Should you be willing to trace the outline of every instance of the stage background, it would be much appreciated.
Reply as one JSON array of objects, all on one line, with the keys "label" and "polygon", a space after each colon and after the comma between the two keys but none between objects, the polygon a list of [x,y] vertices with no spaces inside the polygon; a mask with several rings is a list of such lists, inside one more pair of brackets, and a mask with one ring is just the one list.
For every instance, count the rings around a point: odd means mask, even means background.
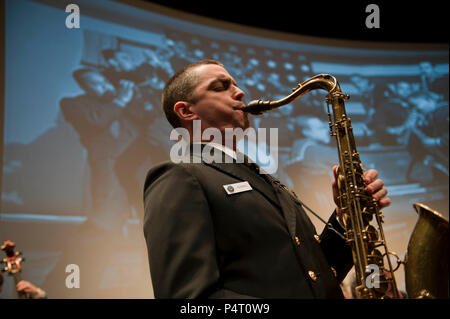
[{"label": "stage background", "polygon": [[[22,277],[46,289],[50,298],[153,298],[142,228],[142,187],[146,172],[154,164],[168,158],[170,129],[160,108],[160,93],[165,81],[184,64],[209,57],[221,61],[246,93],[245,102],[255,99],[276,99],[287,95],[296,84],[318,73],[329,73],[337,77],[343,91],[351,96],[345,107],[352,120],[359,152],[366,167],[378,169],[392,199],[392,205],[384,210],[386,235],[391,250],[403,257],[417,218],[411,203],[421,202],[437,210],[448,220],[448,46],[431,44],[373,43],[306,37],[231,24],[186,14],[141,2],[77,1],[81,11],[81,29],[68,29],[65,25],[67,3],[58,1],[5,1],[3,126],[0,239],[13,239],[26,258]],[[333,208],[331,196],[331,166],[338,162],[335,141],[329,138],[324,91],[314,91],[290,105],[263,116],[251,117],[253,127],[277,127],[279,131],[279,152],[277,177],[294,189],[300,198],[323,218],[327,219]],[[80,265],[81,289],[68,289],[65,285],[67,264]],[[13,297],[12,278],[6,278],[1,298]],[[400,288],[405,291],[403,267],[396,273]],[[318,232],[324,225],[311,215]]]}]

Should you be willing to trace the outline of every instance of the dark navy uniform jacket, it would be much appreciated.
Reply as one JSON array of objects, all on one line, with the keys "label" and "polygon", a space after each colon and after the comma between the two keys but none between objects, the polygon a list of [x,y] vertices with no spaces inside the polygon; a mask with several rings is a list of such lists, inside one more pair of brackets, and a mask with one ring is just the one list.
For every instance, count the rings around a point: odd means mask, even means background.
[{"label": "dark navy uniform jacket", "polygon": [[[326,227],[319,237],[315,228],[296,197],[274,180],[269,181],[243,163],[179,163],[165,162],[151,169],[147,176],[144,188],[144,203],[145,207],[144,232],[147,245],[153,289],[156,298],[343,298],[339,284],[352,266],[351,249],[340,236]],[[229,195],[222,186],[247,181],[253,189]],[[344,232],[333,213],[329,221],[337,231]]]}]

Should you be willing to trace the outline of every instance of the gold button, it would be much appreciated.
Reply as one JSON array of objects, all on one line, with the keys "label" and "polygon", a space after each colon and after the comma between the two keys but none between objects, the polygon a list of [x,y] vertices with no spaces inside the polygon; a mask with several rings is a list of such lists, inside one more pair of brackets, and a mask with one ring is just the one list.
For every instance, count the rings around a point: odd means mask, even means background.
[{"label": "gold button", "polygon": [[298,237],[296,236],[295,235],[295,240],[298,247],[299,245],[300,247],[301,243]]},{"label": "gold button", "polygon": [[316,234],[315,233],[314,237],[317,242],[320,243],[320,239],[318,235]]},{"label": "gold button", "polygon": [[331,269],[335,277],[337,277],[337,273],[335,269],[332,267],[331,268]]},{"label": "gold button", "polygon": [[317,278],[316,274],[312,271],[308,271],[308,273],[310,277],[314,282],[315,280],[316,282]]}]

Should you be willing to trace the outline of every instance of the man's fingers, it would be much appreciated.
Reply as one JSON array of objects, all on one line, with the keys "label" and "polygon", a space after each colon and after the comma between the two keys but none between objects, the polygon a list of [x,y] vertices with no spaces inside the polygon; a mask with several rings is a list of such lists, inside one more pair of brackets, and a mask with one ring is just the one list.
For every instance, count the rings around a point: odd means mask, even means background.
[{"label": "man's fingers", "polygon": [[384,208],[390,205],[391,203],[391,199],[388,197],[385,197],[378,201],[380,208]]},{"label": "man's fingers", "polygon": [[[378,203],[381,208],[388,207],[391,203],[391,199],[386,196],[388,192],[384,185],[384,181],[378,178],[378,171],[374,169],[370,169],[364,173],[363,177],[366,184],[366,189]],[[333,169],[334,179],[332,183],[333,189],[333,193],[335,193],[335,188],[337,187],[338,171],[339,166],[334,164]],[[335,198],[336,203],[336,194],[333,194]]]},{"label": "man's fingers", "polygon": [[334,165],[332,169],[333,171],[334,178],[333,185],[336,183],[338,176],[338,171],[339,167],[338,165]]},{"label": "man's fingers", "polygon": [[367,191],[368,191],[373,194],[380,190],[384,187],[384,182],[380,179],[378,179],[372,182],[366,187]]},{"label": "man's fingers", "polygon": [[369,184],[376,180],[378,176],[378,171],[374,169],[369,169],[371,170],[366,171],[363,176],[364,176],[364,180],[366,184]]},{"label": "man's fingers", "polygon": [[378,201],[382,199],[386,196],[388,192],[386,188],[383,187],[383,188],[371,196],[374,198],[374,199]]},{"label": "man's fingers", "polygon": [[338,165],[334,165],[332,168],[334,175],[335,179],[337,176],[339,166]]}]

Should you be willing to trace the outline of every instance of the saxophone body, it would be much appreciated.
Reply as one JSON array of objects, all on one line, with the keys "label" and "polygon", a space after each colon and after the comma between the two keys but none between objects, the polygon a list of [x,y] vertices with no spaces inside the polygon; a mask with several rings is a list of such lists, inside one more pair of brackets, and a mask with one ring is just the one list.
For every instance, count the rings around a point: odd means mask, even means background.
[{"label": "saxophone body", "polygon": [[[350,97],[342,92],[336,78],[328,74],[319,74],[296,86],[290,95],[276,101],[267,101],[259,100],[251,102],[241,110],[253,114],[261,114],[289,103],[309,92],[316,89],[322,89],[328,92],[326,99],[328,107],[328,120],[330,128],[330,135],[336,137],[339,160],[338,178],[339,202],[339,207],[345,229],[346,242],[351,246],[356,277],[355,297],[359,299],[399,298],[398,292],[394,274],[400,264],[393,270],[390,255],[397,256],[388,250],[382,226],[383,217],[376,202],[365,188],[365,183],[363,177],[364,169],[357,151],[351,124],[351,119],[347,116],[344,102]],[[376,221],[376,226],[371,225],[372,220]],[[331,105],[333,115],[329,112]]]}]

